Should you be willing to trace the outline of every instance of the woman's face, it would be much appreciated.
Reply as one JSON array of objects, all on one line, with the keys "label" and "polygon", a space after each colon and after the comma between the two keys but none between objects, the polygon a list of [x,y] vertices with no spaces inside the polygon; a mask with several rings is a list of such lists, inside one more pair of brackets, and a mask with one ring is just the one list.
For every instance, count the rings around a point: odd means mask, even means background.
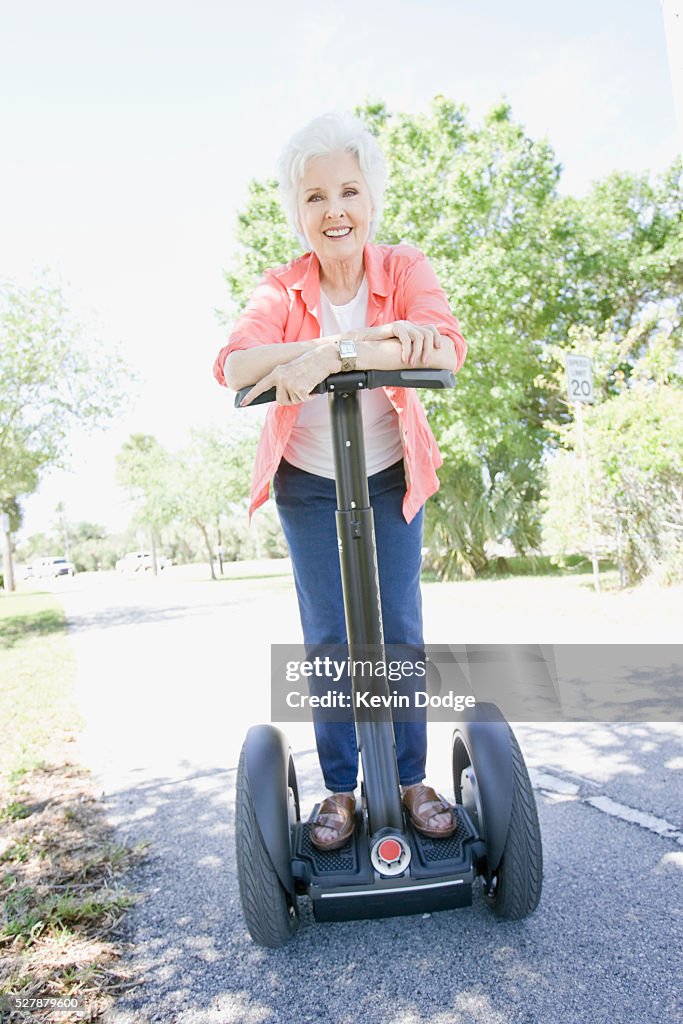
[{"label": "woman's face", "polygon": [[314,158],[308,162],[298,190],[298,210],[302,231],[319,260],[349,260],[355,257],[361,258],[368,235],[371,217],[373,212],[368,188],[354,154],[343,151]]}]

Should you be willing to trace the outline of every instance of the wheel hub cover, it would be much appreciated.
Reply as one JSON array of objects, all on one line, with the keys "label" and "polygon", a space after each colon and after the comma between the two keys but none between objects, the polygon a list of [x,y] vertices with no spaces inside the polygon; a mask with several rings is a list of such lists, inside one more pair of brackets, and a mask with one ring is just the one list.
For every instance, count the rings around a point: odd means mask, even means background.
[{"label": "wheel hub cover", "polygon": [[462,803],[476,828],[480,838],[484,838],[483,832],[484,824],[479,789],[474,771],[471,765],[462,771],[461,778],[461,785]]}]

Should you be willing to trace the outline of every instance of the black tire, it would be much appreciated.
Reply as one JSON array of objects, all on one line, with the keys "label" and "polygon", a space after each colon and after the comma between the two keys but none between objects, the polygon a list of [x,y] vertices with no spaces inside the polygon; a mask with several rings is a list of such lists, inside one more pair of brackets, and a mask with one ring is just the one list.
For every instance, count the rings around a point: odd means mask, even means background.
[{"label": "black tire", "polygon": [[[297,929],[299,921],[296,897],[289,894],[280,881],[263,841],[255,815],[245,764],[245,753],[243,748],[240,759],[237,774],[235,822],[235,837],[238,881],[243,914],[249,933],[256,944],[270,948],[279,948],[289,940]],[[294,792],[294,802],[298,810],[298,796]],[[290,781],[294,768],[290,762]]]},{"label": "black tire", "polygon": [[[533,912],[538,905],[541,896],[543,867],[541,834],[534,795],[522,753],[511,729],[510,736],[513,772],[512,805],[509,827],[501,861],[494,872],[485,872],[485,897],[488,904],[499,917],[510,920],[519,920]],[[472,764],[466,745],[458,735],[453,742],[453,768],[456,803],[462,803],[461,772]],[[485,833],[485,821],[480,823]]]}]

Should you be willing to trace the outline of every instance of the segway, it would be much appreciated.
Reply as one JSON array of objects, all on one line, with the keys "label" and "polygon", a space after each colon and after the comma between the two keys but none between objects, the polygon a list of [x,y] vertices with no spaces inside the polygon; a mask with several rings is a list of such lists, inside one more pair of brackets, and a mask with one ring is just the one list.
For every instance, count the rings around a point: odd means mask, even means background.
[{"label": "segway", "polygon": [[[389,699],[383,706],[354,713],[363,780],[356,808],[354,833],[344,848],[322,852],[311,843],[309,832],[319,805],[314,808],[309,821],[301,821],[295,766],[285,734],[270,723],[250,727],[241,752],[237,774],[235,829],[238,880],[244,919],[255,943],[275,949],[289,940],[298,927],[298,897],[309,895],[316,921],[337,921],[441,911],[471,905],[474,881],[482,879],[487,903],[502,918],[519,919],[534,911],[539,901],[542,882],[542,846],[534,796],[521,752],[511,729],[494,704],[478,703],[457,721],[452,739],[452,763],[457,829],[449,838],[430,839],[415,830],[402,804]],[[328,393],[333,438],[337,501],[337,527],[350,663],[355,664],[355,652],[384,650],[372,509],[369,500],[359,392],[382,386],[448,389],[456,384],[451,371],[428,370],[358,371],[330,375],[315,390]],[[385,677],[372,678],[373,693],[389,696],[390,690]],[[367,691],[368,682],[351,673],[352,692]],[[275,400],[275,388],[256,398],[253,405]],[[237,407],[250,390],[247,386],[236,395]]]}]

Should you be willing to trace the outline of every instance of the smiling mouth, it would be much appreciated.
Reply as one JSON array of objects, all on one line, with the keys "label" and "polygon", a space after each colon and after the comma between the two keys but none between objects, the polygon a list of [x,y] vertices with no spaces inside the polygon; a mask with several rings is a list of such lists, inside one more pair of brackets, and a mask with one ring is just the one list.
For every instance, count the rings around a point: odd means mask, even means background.
[{"label": "smiling mouth", "polygon": [[345,237],[353,230],[349,227],[344,227],[342,228],[328,229],[323,232],[326,237],[333,238],[338,238]]}]

